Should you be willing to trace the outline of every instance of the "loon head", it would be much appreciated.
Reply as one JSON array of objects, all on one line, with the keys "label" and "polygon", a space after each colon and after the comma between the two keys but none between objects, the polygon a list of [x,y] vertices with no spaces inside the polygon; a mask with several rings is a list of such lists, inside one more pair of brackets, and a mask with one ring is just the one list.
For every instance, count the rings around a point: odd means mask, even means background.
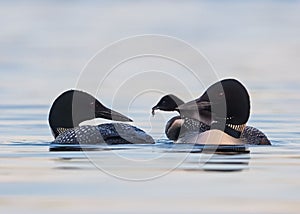
[{"label": "loon head", "polygon": [[245,125],[249,118],[250,112],[250,102],[249,95],[246,89],[238,80],[232,79],[225,79],[212,85],[205,91],[201,97],[197,99],[179,106],[178,109],[182,116],[202,121],[201,120],[202,115],[210,116],[211,120],[211,129],[217,129],[224,130],[228,134],[234,137],[239,138],[242,131]]},{"label": "loon head", "polygon": [[60,95],[53,103],[52,107],[51,107],[48,120],[53,134],[56,138],[63,130],[67,129],[77,127],[81,122],[97,118],[101,118],[118,121],[123,121],[132,122],[131,119],[119,113],[108,108],[103,105],[94,97],[88,93],[76,90],[68,90]]},{"label": "loon head", "polygon": [[155,110],[170,111],[178,111],[178,106],[184,104],[184,103],[181,99],[176,96],[172,94],[168,94],[161,98],[157,104],[152,108],[152,115],[156,114],[155,113]]}]

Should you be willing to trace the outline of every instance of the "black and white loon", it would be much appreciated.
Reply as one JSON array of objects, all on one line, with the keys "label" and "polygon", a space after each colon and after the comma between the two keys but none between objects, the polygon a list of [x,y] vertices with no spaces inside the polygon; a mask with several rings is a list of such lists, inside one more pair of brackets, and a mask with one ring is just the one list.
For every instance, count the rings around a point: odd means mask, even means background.
[{"label": "black and white loon", "polygon": [[70,145],[83,144],[101,144],[105,143],[110,145],[113,144],[143,144],[154,143],[153,138],[140,129],[125,123],[107,123],[94,126],[88,125],[78,126],[81,122],[97,118],[102,118],[117,121],[132,122],[131,119],[121,114],[102,105],[96,98],[85,92],[74,90],[68,90],[60,95],[54,102],[50,110],[48,121],[55,139],[51,144],[66,144]]},{"label": "black and white loon", "polygon": [[[184,143],[188,142],[193,143],[201,143],[208,138],[202,135],[208,134],[214,130],[220,130],[224,132],[225,137],[231,136],[228,141],[233,144],[237,143],[259,145],[271,145],[271,144],[266,135],[255,127],[246,126],[246,122],[248,121],[250,110],[250,102],[248,93],[243,85],[235,79],[225,79],[210,86],[203,95],[199,98],[190,102],[186,103],[174,95],[170,94],[163,97],[160,100],[152,109],[152,113],[154,116],[155,110],[172,111],[176,111],[181,115],[171,118],[166,125],[165,132],[168,138],[178,143]],[[217,136],[222,137],[218,131]]]}]

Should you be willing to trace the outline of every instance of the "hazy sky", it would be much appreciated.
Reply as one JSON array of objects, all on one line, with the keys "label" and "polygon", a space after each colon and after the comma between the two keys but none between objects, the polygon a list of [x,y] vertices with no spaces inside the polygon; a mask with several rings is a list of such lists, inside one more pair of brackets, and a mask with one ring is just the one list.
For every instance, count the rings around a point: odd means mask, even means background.
[{"label": "hazy sky", "polygon": [[[260,90],[272,90],[280,88],[290,90],[299,90],[300,72],[300,5],[300,1],[117,1],[113,3],[109,1],[7,1],[0,4],[0,72],[1,76],[0,89],[0,104],[9,104],[13,103],[26,104],[36,103],[50,104],[57,95],[67,89],[75,87],[81,71],[95,53],[111,43],[126,37],[143,34],[161,34],[179,38],[185,41],[205,55],[214,67],[219,78],[226,77],[237,77],[248,86],[254,95]],[[143,84],[143,80],[139,80],[139,84]],[[145,78],[146,82],[152,78]],[[202,87],[198,95],[202,93]]]}]

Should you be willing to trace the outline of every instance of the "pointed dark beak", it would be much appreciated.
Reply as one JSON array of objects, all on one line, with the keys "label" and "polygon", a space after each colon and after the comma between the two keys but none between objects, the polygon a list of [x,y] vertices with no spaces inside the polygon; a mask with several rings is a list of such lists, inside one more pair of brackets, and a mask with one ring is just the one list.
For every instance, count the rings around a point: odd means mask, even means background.
[{"label": "pointed dark beak", "polygon": [[194,119],[201,121],[201,117],[203,116],[206,117],[210,117],[211,113],[211,103],[206,101],[193,100],[193,101],[188,102],[181,105],[176,109],[180,114],[181,116]]},{"label": "pointed dark beak", "polygon": [[197,111],[195,110],[201,111],[206,110],[210,111],[212,104],[211,102],[205,101],[194,100],[189,102],[188,102],[181,105],[176,108],[177,110],[182,111]]},{"label": "pointed dark beak", "polygon": [[133,120],[122,114],[113,110],[106,108],[105,109],[97,110],[96,109],[95,114],[96,118],[102,118],[111,120],[116,121],[133,122]]}]

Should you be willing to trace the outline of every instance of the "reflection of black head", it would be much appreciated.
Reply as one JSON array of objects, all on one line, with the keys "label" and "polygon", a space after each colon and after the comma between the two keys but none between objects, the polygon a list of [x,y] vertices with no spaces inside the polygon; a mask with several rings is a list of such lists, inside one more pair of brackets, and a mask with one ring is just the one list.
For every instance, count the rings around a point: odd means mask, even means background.
[{"label": "reflection of black head", "polygon": [[50,110],[49,116],[48,120],[51,128],[56,138],[59,133],[57,129],[60,128],[72,128],[78,126],[81,122],[92,119],[97,118],[101,118],[119,121],[133,121],[125,116],[104,106],[95,98],[87,93],[80,91],[74,90],[70,90],[61,94],[54,102]]},{"label": "reflection of black head", "polygon": [[[188,117],[195,119],[200,120],[201,116],[206,115],[204,116],[210,115],[212,121],[222,122],[223,123],[235,125],[240,125],[245,124],[248,120],[250,112],[250,104],[249,95],[245,87],[238,81],[234,79],[225,79],[210,86],[204,93],[201,97],[197,99],[184,104],[179,106],[178,108],[180,112],[183,116]],[[194,114],[199,112],[199,114]]]},{"label": "reflection of black head", "polygon": [[172,111],[178,111],[177,107],[180,105],[182,105],[184,102],[180,99],[174,95],[170,94],[161,98],[159,102],[152,108],[152,114],[154,115],[155,110]]}]

